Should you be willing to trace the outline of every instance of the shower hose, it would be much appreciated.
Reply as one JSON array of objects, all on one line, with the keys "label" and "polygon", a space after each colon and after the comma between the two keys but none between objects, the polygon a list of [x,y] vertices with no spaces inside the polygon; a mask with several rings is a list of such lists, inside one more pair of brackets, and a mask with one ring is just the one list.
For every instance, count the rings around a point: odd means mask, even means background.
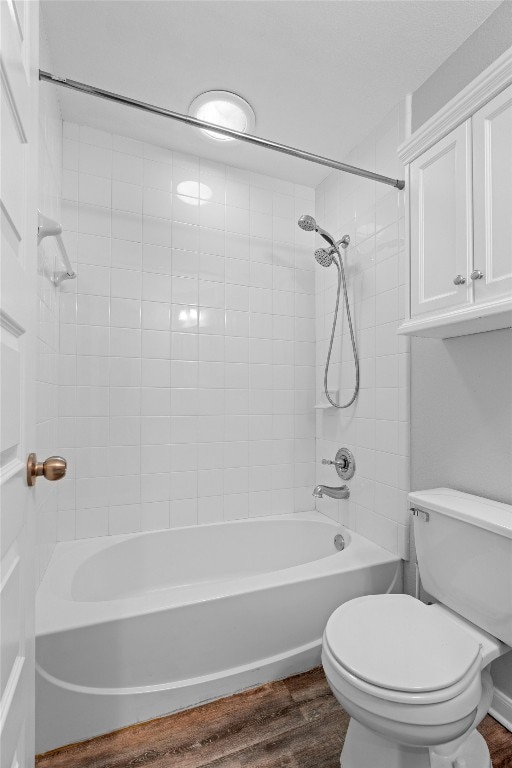
[{"label": "shower hose", "polygon": [[[347,290],[345,273],[342,256],[336,243],[334,247],[338,256],[338,260],[334,259],[338,272],[338,278],[337,295],[333,322],[324,374],[324,390],[327,399],[332,406],[339,409],[344,409],[353,404],[358,394],[360,377],[358,352],[353,327]],[[330,361],[338,315],[341,286],[343,284],[343,289],[345,305],[351,340],[355,370],[355,383],[353,393],[351,399],[344,404],[336,403],[331,397],[328,390],[328,376]]]}]

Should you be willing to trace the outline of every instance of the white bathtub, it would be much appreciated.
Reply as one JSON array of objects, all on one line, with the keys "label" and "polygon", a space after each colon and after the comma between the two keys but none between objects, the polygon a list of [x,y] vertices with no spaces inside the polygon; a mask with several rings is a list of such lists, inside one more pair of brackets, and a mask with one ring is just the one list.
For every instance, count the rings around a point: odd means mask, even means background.
[{"label": "white bathtub", "polygon": [[[322,633],[328,617],[338,605],[359,595],[401,590],[401,560],[318,513],[302,513],[154,532],[101,538],[58,544],[38,593],[36,628],[36,688],[37,752],[41,752],[188,707],[274,679],[303,671],[319,663]],[[347,548],[337,552],[332,539],[342,531]]]}]

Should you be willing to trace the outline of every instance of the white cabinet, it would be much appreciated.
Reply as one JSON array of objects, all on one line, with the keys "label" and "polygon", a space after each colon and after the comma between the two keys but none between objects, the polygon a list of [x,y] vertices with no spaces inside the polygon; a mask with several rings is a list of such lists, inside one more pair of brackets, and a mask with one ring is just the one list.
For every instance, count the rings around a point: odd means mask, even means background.
[{"label": "white cabinet", "polygon": [[474,190],[474,267],[484,275],[475,282],[475,300],[480,301],[491,301],[506,296],[512,296],[512,85],[473,115],[473,168]]},{"label": "white cabinet", "polygon": [[409,196],[411,257],[410,270],[410,313],[412,318],[435,314],[469,304],[472,300],[472,284],[467,280],[472,258],[471,214],[472,203],[471,186],[471,122],[467,121],[411,163]]},{"label": "white cabinet", "polygon": [[398,332],[402,334],[445,338],[512,326],[512,90],[510,66],[502,66],[503,76],[499,79],[492,67],[429,121],[400,148],[399,154],[406,165],[406,177],[409,265],[408,313]]}]

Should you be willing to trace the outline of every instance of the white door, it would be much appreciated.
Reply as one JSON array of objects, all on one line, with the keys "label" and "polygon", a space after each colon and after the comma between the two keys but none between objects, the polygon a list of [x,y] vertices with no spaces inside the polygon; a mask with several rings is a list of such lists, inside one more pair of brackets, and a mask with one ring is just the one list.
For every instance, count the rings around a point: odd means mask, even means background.
[{"label": "white door", "polygon": [[473,116],[474,212],[474,267],[484,275],[474,275],[475,301],[480,302],[512,296],[512,87],[511,85]]},{"label": "white door", "polygon": [[471,121],[467,121],[445,137],[410,164],[410,224],[411,264],[410,274],[411,286],[411,317],[444,313],[470,303],[473,295],[473,285],[469,277],[472,260]]},{"label": "white door", "polygon": [[35,490],[26,484],[26,455],[33,449],[35,436],[35,376],[34,367],[36,300],[36,255],[37,125],[38,3],[31,0],[0,0],[1,129],[0,186],[1,241],[0,266],[0,346],[1,386],[0,438],[0,763],[3,768],[27,768],[34,763],[34,622],[35,580],[34,576]]}]

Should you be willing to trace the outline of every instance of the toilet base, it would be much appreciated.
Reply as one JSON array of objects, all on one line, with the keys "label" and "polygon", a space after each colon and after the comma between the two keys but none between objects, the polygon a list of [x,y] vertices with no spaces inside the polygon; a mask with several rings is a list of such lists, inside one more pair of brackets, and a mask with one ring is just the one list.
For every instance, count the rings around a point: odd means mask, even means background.
[{"label": "toilet base", "polygon": [[435,749],[423,748],[415,748],[390,741],[351,718],[340,760],[340,768],[369,768],[369,766],[378,766],[378,768],[492,768],[488,748],[482,736],[475,730],[455,753],[448,757],[436,753]]}]

